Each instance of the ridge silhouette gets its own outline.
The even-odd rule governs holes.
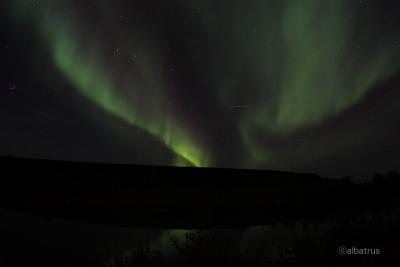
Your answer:
[[[352,217],[371,211],[382,211],[394,209],[399,206],[399,197],[400,179],[398,174],[392,172],[385,176],[375,174],[373,181],[356,184],[348,177],[338,180],[323,178],[318,175],[275,171],[197,168],[163,167],[73,162],[0,157],[0,164],[3,172],[0,182],[0,208],[34,214],[50,218],[63,219],[99,224],[134,227],[161,228],[219,228],[242,227],[280,222],[307,221]]]

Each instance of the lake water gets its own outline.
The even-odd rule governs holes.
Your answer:
[[[23,267],[27,258],[36,265],[40,263],[44,266],[48,265],[59,266],[76,266],[78,262],[101,263],[119,255],[128,254],[136,249],[146,245],[158,250],[168,257],[176,256],[176,250],[171,240],[172,237],[180,242],[184,242],[186,234],[197,230],[163,229],[141,229],[117,227],[96,225],[43,218],[38,216],[28,215],[16,212],[0,211],[0,262],[11,263]],[[315,224],[307,227],[300,223],[286,225],[282,224],[248,227],[250,228],[236,229],[208,230],[221,239],[226,238],[241,250],[257,251],[272,258],[278,257],[280,247],[308,237],[316,237],[323,233],[327,225],[321,224]]]

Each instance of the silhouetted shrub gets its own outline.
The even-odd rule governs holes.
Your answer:
[[[147,245],[140,248],[134,250],[130,253],[108,260],[104,265],[104,267],[161,267],[165,266],[164,258],[159,250],[156,250]]]

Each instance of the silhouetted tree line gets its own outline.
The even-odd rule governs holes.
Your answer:
[[[170,261],[161,252],[148,246],[134,250],[130,256],[118,256],[105,263],[102,267],[167,267],[171,266],[184,267],[228,266],[233,267],[297,267],[342,266],[346,267],[367,266],[400,266],[395,264],[399,262],[397,249],[400,236],[400,217],[398,212],[397,214],[370,214],[352,219],[327,222],[328,226],[325,232],[320,236],[307,235],[303,238],[295,240],[289,244],[283,245],[278,243],[274,245],[278,252],[278,257],[272,257],[263,253],[263,248],[240,249],[233,236],[215,231],[199,230],[188,232],[183,241],[179,241],[171,236],[171,242],[178,253],[178,257]],[[341,246],[363,248],[376,248],[381,251],[381,255],[339,255],[338,250]]]
[[[280,267],[347,266],[351,267],[362,266],[400,266],[397,249],[400,238],[400,208],[393,202],[399,198],[400,180],[400,175],[393,172],[385,174],[375,173],[372,180],[360,183],[353,182],[350,177],[342,178],[339,192],[346,194],[355,194],[354,201],[368,201],[360,206],[373,205],[372,209],[367,209],[360,215],[350,216],[357,206],[352,204],[348,216],[329,219],[327,221],[304,219],[300,220],[306,232],[314,228],[317,223],[324,223],[329,226],[320,237],[307,236],[285,245],[279,244],[274,245],[279,252],[278,258],[269,257],[256,249],[248,250],[241,250],[236,246],[233,236],[220,234],[214,231],[198,230],[187,233],[182,242],[171,236],[171,242],[180,256],[173,261],[169,261],[161,252],[148,247],[134,251],[132,257],[124,257],[124,264],[117,260],[114,265],[106,265],[102,267],[136,266],[149,267],[153,266],[162,267],[177,266],[198,267],[202,266],[259,267],[263,266]],[[363,248],[379,249],[381,253],[377,255],[339,255],[338,250],[341,246]],[[288,218],[280,220],[283,224],[290,228],[295,226]]]
[[[221,235],[213,231],[205,230],[191,231],[181,243],[172,237],[171,242],[180,256],[171,263],[161,252],[147,246],[135,250],[129,255],[117,255],[105,263],[103,267],[134,266],[138,267],[165,266],[229,266],[233,267],[252,266],[393,266],[389,261],[397,260],[395,248],[398,248],[400,219],[397,213],[400,209],[400,175],[394,172],[374,174],[371,180],[359,183],[354,182],[350,177],[345,177],[339,181],[306,174],[300,175],[280,172],[217,170],[217,174],[226,179],[217,180],[219,184],[204,182],[203,177],[215,180],[215,172],[211,175],[212,170],[179,169],[179,178],[169,184],[169,180],[154,175],[153,179],[147,179],[148,168],[137,169],[127,166],[129,177],[122,176],[114,180],[113,171],[124,173],[119,166],[107,167],[103,165],[94,165],[101,174],[100,179],[91,173],[94,166],[57,163],[49,173],[45,167],[36,169],[35,163],[30,167],[36,171],[39,181],[30,177],[31,169],[20,168],[27,177],[15,179],[3,179],[0,183],[0,199],[3,207],[58,218],[66,218],[99,223],[125,224],[132,227],[139,219],[144,218],[141,223],[149,228],[167,223],[182,225],[204,222],[204,228],[228,227],[244,227],[253,225],[281,223],[290,228],[296,222],[302,222],[305,229],[312,228],[314,224],[323,223],[330,225],[321,238],[311,238],[299,240],[289,245],[275,244],[279,254],[278,259],[268,257],[258,250],[239,250],[235,245],[232,236]],[[373,257],[350,257],[338,255],[337,250],[341,246],[377,247],[382,250],[382,255]],[[77,176],[71,181],[72,176],[82,169],[91,179],[85,180]],[[177,174],[173,168],[158,169],[158,173]],[[54,172],[59,168],[69,170],[56,178]],[[0,256],[0,266],[14,266]],[[139,177],[133,184],[132,171]],[[188,182],[183,186],[180,185],[181,178]],[[120,221],[107,221],[111,218],[120,218]],[[163,210],[161,217],[157,210]],[[121,216],[128,213],[131,217]],[[235,176],[233,180],[228,174]],[[86,264],[85,266],[99,266]]]

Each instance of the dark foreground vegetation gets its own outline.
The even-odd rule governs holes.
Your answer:
[[[178,239],[173,235],[169,236],[169,241],[175,252],[173,256],[164,254],[160,249],[149,244],[122,254],[106,255],[95,263],[76,260],[76,266],[122,267],[173,266],[315,266],[400,266],[397,259],[400,236],[400,177],[397,173],[377,174],[370,180],[363,183],[353,183],[350,178],[336,180],[320,177],[316,175],[269,171],[179,168],[77,163],[1,158],[0,162],[4,175],[0,182],[0,208],[40,215],[44,217],[118,226],[139,227],[154,229],[198,229],[188,231],[183,238]],[[242,246],[239,232],[227,234],[220,229],[236,229],[240,231],[255,225],[279,225],[289,228],[301,226],[300,232],[305,234],[289,243],[271,243],[267,245],[276,252],[272,257],[262,246]],[[359,255],[340,255],[338,249],[343,246],[350,248],[379,249],[379,254]],[[317,234],[311,230],[321,224],[324,230]],[[15,266],[10,261],[3,266]]]
[[[157,267],[172,266],[193,266],[197,267],[208,266],[222,266],[243,267],[247,266],[262,267],[273,266],[277,267],[286,266],[302,266],[306,267],[315,266],[395,266],[400,263],[397,249],[400,236],[399,213],[390,217],[376,214],[369,215],[348,220],[332,221],[328,223],[327,228],[321,235],[317,236],[309,234],[289,244],[271,244],[278,254],[272,257],[264,251],[262,245],[255,248],[240,248],[240,243],[235,243],[235,236],[211,230],[196,230],[187,233],[184,239],[180,241],[171,236],[171,242],[178,254],[172,259],[166,256],[159,250],[146,246],[134,250],[123,255],[116,255],[106,260],[100,267],[120,267],[153,266]],[[360,255],[340,255],[339,250],[341,246],[360,248],[372,248],[380,250],[378,254]],[[314,227],[309,223],[304,223],[303,228]]]

